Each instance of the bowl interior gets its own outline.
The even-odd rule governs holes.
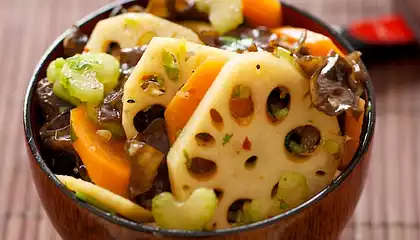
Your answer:
[[[51,160],[48,157],[48,153],[42,150],[41,141],[38,134],[40,126],[43,121],[42,113],[36,103],[35,98],[35,88],[38,81],[46,76],[46,69],[49,63],[56,58],[63,55],[62,41],[69,31],[66,31],[51,45],[42,58],[35,70],[29,84],[25,98],[24,109],[24,121],[25,135],[30,149],[40,167],[56,186],[69,197],[75,201],[82,207],[86,208],[93,213],[114,223],[140,231],[158,233],[163,235],[180,236],[191,236],[195,237],[208,236],[212,236],[236,232],[265,226],[271,224],[296,213],[320,200],[330,192],[340,185],[353,170],[367,150],[373,135],[375,119],[375,110],[372,83],[368,81],[366,90],[365,99],[369,110],[364,119],[361,141],[356,153],[350,165],[342,174],[323,190],[303,204],[280,215],[253,224],[226,229],[222,229],[210,232],[192,232],[180,230],[163,230],[150,226],[137,223],[121,218],[117,216],[113,216],[99,209],[80,201],[68,190],[60,183],[48,166]],[[353,51],[352,47],[343,39],[330,27],[311,15],[284,3],[283,4],[284,25],[290,25],[296,27],[300,27],[321,33],[331,38],[338,47],[345,53]],[[80,27],[83,32],[90,33],[98,21],[108,17],[112,9],[122,2],[109,5],[93,13],[80,21],[76,25]],[[146,5],[147,1],[127,1],[123,2],[124,7],[136,4]]]

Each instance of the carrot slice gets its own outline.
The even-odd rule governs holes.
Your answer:
[[[129,162],[125,155],[124,148],[124,142],[111,139],[108,141],[101,136],[97,134],[98,127],[88,118],[86,107],[83,105],[82,105],[72,110],[70,118],[71,122],[73,146],[84,164],[92,181],[96,184],[124,197],[128,197],[128,187],[130,175],[130,167]]]
[[[253,26],[263,26],[272,28],[280,26],[282,21],[282,14],[281,5],[280,1],[276,0],[266,0],[262,1],[248,0],[242,0],[243,6],[243,13],[247,21]]]
[[[345,56],[339,48],[335,45],[331,39],[321,34],[307,30],[307,38],[305,42],[304,46],[308,47],[312,55],[317,56],[326,56],[331,49],[338,53],[342,56]],[[276,28],[271,30],[275,33],[280,37],[283,37],[288,43],[292,44],[296,43],[299,39],[302,33],[305,29],[301,28],[287,27]]]
[[[171,143],[174,143],[178,132],[183,129],[207,91],[210,87],[227,60],[218,58],[208,58],[199,66],[187,81],[180,91],[176,94],[167,107],[164,114],[166,122],[168,136]]]
[[[350,140],[345,143],[345,150],[343,160],[340,165],[339,170],[345,170],[352,160],[355,153],[359,145],[363,122],[364,116],[364,112],[362,112],[356,117],[351,110],[350,111],[346,111],[345,115],[345,119],[344,134],[351,138]],[[365,101],[361,98],[359,101],[359,108],[364,110],[365,105]]]

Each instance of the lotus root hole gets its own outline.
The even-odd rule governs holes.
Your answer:
[[[258,157],[256,156],[252,156],[248,158],[245,163],[245,167],[247,170],[251,170],[254,169],[257,163]]]
[[[286,118],[289,113],[291,98],[290,94],[287,88],[281,87],[275,87],[270,93],[267,99],[266,107],[267,111],[267,115],[270,122],[275,123],[277,123],[281,121]]]
[[[236,85],[232,90],[231,96],[229,102],[229,108],[232,116],[239,125],[247,125],[251,123],[254,110],[254,105],[252,97],[252,92],[250,87],[243,85]]]
[[[215,162],[210,160],[198,157],[191,158],[188,164],[188,169],[191,176],[201,181],[206,181],[210,179],[216,172],[217,170],[217,166]]]
[[[212,122],[213,126],[220,131],[223,129],[223,119],[221,115],[217,110],[212,108],[210,111],[210,115]]]
[[[199,146],[210,146],[214,144],[215,142],[215,138],[210,134],[205,132],[201,132],[201,133],[196,134],[195,139],[196,141]]]
[[[237,200],[231,204],[228,210],[227,217],[227,221],[232,224],[237,222],[237,218],[239,213],[242,209],[245,203],[248,203],[252,201],[251,199],[239,199]]]
[[[321,136],[320,132],[316,127],[309,125],[301,126],[294,129],[288,133],[285,139],[285,146],[288,152],[296,156],[302,157],[309,156],[316,150],[319,145],[321,140]]]

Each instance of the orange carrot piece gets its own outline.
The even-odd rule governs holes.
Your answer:
[[[281,25],[282,21],[282,12],[281,5],[280,1],[276,0],[266,0],[262,1],[250,0],[242,0],[243,6],[243,13],[248,23],[253,26],[263,26],[271,28],[277,27]]]
[[[364,116],[364,112],[361,112],[360,115],[356,116],[352,113],[354,112],[350,110],[345,113],[345,119],[344,134],[350,137],[351,139],[345,143],[345,149],[344,156],[339,168],[341,171],[345,170],[352,160],[355,153],[359,145],[359,141],[362,129],[363,122]],[[365,101],[362,99],[360,99],[359,104],[359,108],[364,109],[365,105]]]
[[[174,144],[178,132],[183,129],[186,124],[198,105],[226,62],[226,59],[212,58],[208,58],[194,72],[182,88],[170,102],[165,111],[165,118],[167,127],[167,131],[170,142]]]
[[[338,53],[342,56],[345,56],[339,48],[335,45],[331,39],[321,34],[307,30],[307,38],[305,42],[304,46],[308,47],[312,55],[317,56],[326,56],[331,49]],[[302,33],[305,29],[300,28],[288,27],[282,27],[276,28],[271,30],[275,33],[280,37],[284,37],[288,42],[288,43],[293,44],[298,41]]]
[[[128,187],[130,175],[130,167],[129,162],[124,152],[124,142],[111,139],[107,142],[104,138],[97,134],[98,127],[88,118],[86,108],[84,105],[80,105],[80,106],[72,110],[70,119],[72,128],[73,138],[73,146],[80,157],[83,163],[86,167],[91,180],[98,185],[124,197],[128,197]]]

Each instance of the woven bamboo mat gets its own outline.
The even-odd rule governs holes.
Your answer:
[[[82,16],[111,0],[0,0],[0,221],[0,240],[41,239],[60,239],[43,211],[32,182],[27,162],[22,131],[22,101],[27,84],[34,67],[46,47],[65,29]],[[402,61],[369,67],[376,88],[378,117],[377,128],[372,162],[366,188],[353,218],[340,239],[409,240],[420,239],[420,184],[420,165],[417,161],[419,154],[420,128],[417,124],[420,120],[420,96],[415,94],[420,87],[420,59]],[[310,11],[328,22],[342,25],[361,18],[391,12],[392,8],[391,0],[287,0],[292,3]]]

